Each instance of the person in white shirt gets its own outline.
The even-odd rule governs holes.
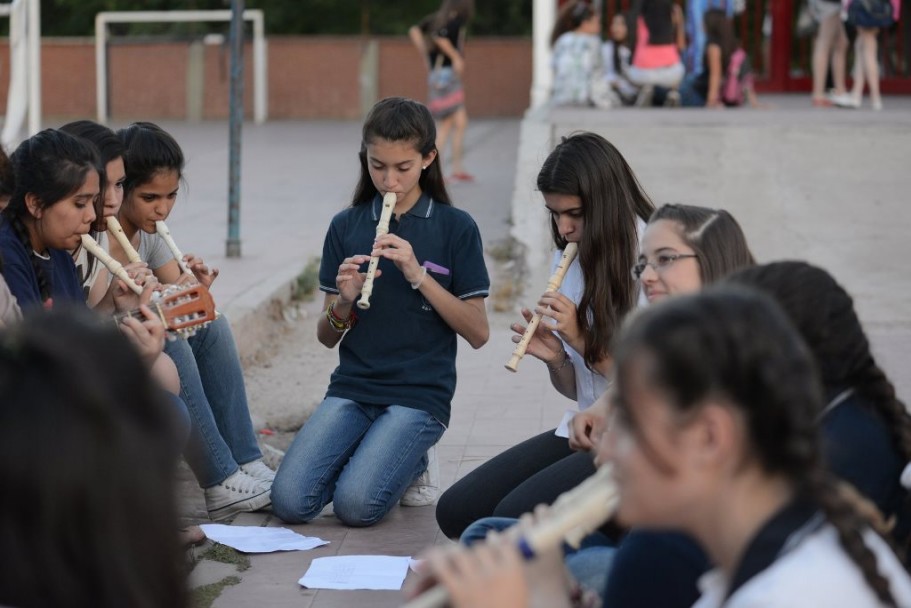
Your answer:
[[[600,440],[596,464],[609,464],[619,497],[616,516],[623,524],[687,532],[705,548],[716,568],[701,579],[702,594],[696,608],[816,606],[911,606],[911,580],[883,537],[823,468],[817,420],[825,407],[822,387],[811,354],[785,314],[769,297],[742,287],[722,285],[695,295],[672,298],[638,313],[626,324],[613,350],[615,377],[611,395],[611,417]],[[549,606],[570,605],[557,591],[565,575],[550,551],[536,558],[530,568],[522,565],[513,543],[494,542],[467,549],[438,549],[428,555],[426,569],[450,591],[452,607],[523,606],[546,595]]]

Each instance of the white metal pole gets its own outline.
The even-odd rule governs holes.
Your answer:
[[[546,104],[549,98],[552,84],[550,37],[556,18],[556,0],[534,0],[533,9],[533,77],[531,93],[531,108],[536,108]]]
[[[100,124],[107,124],[108,114],[107,79],[108,79],[106,55],[107,37],[107,26],[103,13],[96,14],[95,25],[95,46],[96,80],[96,98],[97,120]]]
[[[27,23],[28,33],[29,59],[29,135],[35,135],[41,128],[41,110],[42,106],[41,97],[41,51],[40,0],[30,0],[29,5],[29,11]]]

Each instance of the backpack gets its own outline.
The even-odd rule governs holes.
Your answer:
[[[737,48],[730,57],[728,67],[721,86],[721,100],[727,106],[739,106],[743,104],[745,97],[745,90],[752,86],[752,73],[748,57],[743,48]]]

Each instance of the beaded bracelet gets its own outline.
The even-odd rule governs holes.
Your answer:
[[[332,301],[326,310],[326,317],[332,329],[339,333],[343,333],[347,330],[355,326],[357,322],[357,317],[356,312],[352,309],[347,318],[342,318],[336,315],[334,309],[336,301]]]

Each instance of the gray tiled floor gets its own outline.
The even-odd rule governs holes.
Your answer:
[[[887,97],[884,113],[813,111],[803,96],[772,99],[775,109],[767,111],[696,112],[626,111],[601,114],[586,111],[555,113],[554,133],[562,134],[581,127],[600,131],[617,143],[657,202],[678,201],[726,207],[740,220],[757,255],[764,260],[786,257],[806,258],[829,267],[855,295],[875,349],[906,399],[911,388],[911,323],[906,303],[911,301],[911,273],[901,255],[911,215],[906,199],[911,186],[906,167],[911,137],[911,100]],[[308,255],[317,255],[328,217],[343,204],[352,180],[350,162],[338,167],[328,158],[352,158],[351,138],[357,139],[357,126],[349,123],[272,124],[250,130],[247,157],[245,259],[221,263],[223,303],[239,313],[263,296],[264,285],[294,276]],[[442,480],[446,486],[505,448],[558,422],[566,401],[551,389],[539,361],[525,361],[516,375],[502,369],[512,349],[507,328],[512,314],[491,315],[492,334],[489,344],[477,352],[462,344],[458,364],[460,382],[453,406],[452,424],[439,445]],[[330,516],[291,529],[330,540],[331,544],[313,551],[254,556],[239,585],[225,588],[215,607],[263,605],[326,608],[337,606],[399,606],[400,593],[309,591],[295,583],[315,556],[356,553],[414,555],[429,544],[445,542],[435,524],[433,507],[395,509],[384,522],[370,529],[345,529]],[[485,241],[491,242],[507,232],[515,153],[519,135],[517,121],[475,121],[469,133],[469,142],[482,142],[474,149],[478,186],[461,186],[460,200],[478,219]],[[201,253],[218,261],[222,235],[212,232],[211,217],[223,217],[218,183],[205,180],[226,162],[212,125],[178,127],[196,143],[196,163],[187,169],[198,205],[185,211],[179,234],[204,234]],[[244,515],[236,524],[279,525],[267,515]],[[278,164],[271,163],[270,153],[286,151]],[[288,251],[294,252],[294,263],[288,264]]]

